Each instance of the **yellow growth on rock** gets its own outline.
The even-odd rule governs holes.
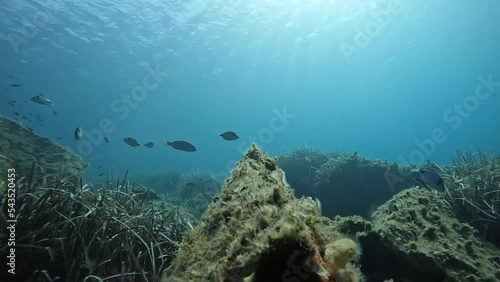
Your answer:
[[[360,255],[359,249],[355,242],[350,239],[344,238],[335,241],[326,245],[326,247],[324,259],[327,265],[327,269],[330,273],[334,274],[338,269],[342,269],[346,268],[346,264]]]

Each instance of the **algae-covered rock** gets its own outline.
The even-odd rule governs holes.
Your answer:
[[[359,254],[359,247],[352,241],[332,229],[320,229],[329,220],[320,216],[321,210],[320,203],[310,198],[296,199],[286,181],[283,171],[277,167],[276,160],[262,154],[254,144],[249,150],[242,161],[238,163],[230,178],[225,181],[219,196],[215,198],[202,217],[199,225],[188,235],[172,265],[166,272],[164,281],[284,281],[333,281],[333,277],[340,277],[335,281],[361,281],[362,276],[358,268],[349,261]]]
[[[33,182],[48,183],[63,179],[65,177],[78,175],[86,165],[82,158],[70,152],[65,148],[46,137],[39,136],[16,122],[10,119],[0,115],[0,145],[1,149],[0,162],[0,171],[6,171],[10,168],[15,168],[17,176],[17,178],[30,176],[33,163],[35,163],[33,179]],[[4,173],[2,177],[7,177]]]
[[[331,228],[356,237],[362,246],[363,252],[361,259],[362,270],[368,281],[380,281],[392,279],[396,281],[478,281],[500,281],[500,250],[494,246],[477,237],[473,227],[458,220],[455,216],[450,205],[434,192],[416,188],[412,188],[399,193],[377,209],[370,222],[357,216],[349,217],[336,217]]]
[[[416,188],[412,188],[398,194],[390,201],[378,208],[372,217],[375,231],[383,241],[392,244],[393,248],[397,248],[401,257],[411,264],[416,266],[429,267],[428,272],[433,271],[436,276],[444,275],[450,281],[500,281],[500,250],[492,245],[475,236],[475,231],[473,227],[458,220],[455,216],[450,205],[434,192]]]

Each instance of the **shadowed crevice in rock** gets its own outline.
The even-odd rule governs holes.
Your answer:
[[[263,282],[288,281],[319,282],[321,281],[318,275],[312,271],[311,267],[307,264],[313,254],[311,251],[303,247],[299,242],[289,241],[284,241],[276,244],[276,247],[263,254],[260,259],[255,271],[254,282]]]
[[[394,281],[414,281],[443,282],[447,278],[446,273],[429,258],[418,254],[412,255],[407,255],[396,249],[392,249],[384,244],[376,233],[369,233],[368,235],[359,239],[363,250],[363,254],[360,262],[362,266],[361,270],[365,275],[368,282],[382,281],[386,279],[394,279]]]

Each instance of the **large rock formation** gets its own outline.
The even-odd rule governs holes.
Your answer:
[[[321,208],[319,202],[308,198],[296,199],[286,181],[283,171],[277,167],[276,160],[263,155],[254,145],[246,154],[244,159],[238,163],[230,178],[225,181],[219,196],[215,198],[201,219],[200,223],[189,235],[186,241],[181,245],[178,255],[171,266],[166,272],[164,281],[251,281],[255,282],[272,281],[360,281],[362,276],[359,270],[352,262],[360,253],[358,246],[353,240],[346,238],[334,229],[328,229],[328,220],[320,217]]]
[[[1,150],[0,161],[0,171],[5,172],[10,168],[15,168],[17,176],[16,179],[20,179],[20,177],[27,177],[31,176],[32,167],[34,162],[34,168],[33,183],[38,182],[42,184],[64,179],[66,177],[78,175],[86,165],[82,158],[70,152],[65,148],[48,138],[37,135],[27,128],[12,120],[0,115],[0,146]],[[6,173],[4,173],[1,177],[6,177]]]
[[[453,213],[451,206],[433,191],[416,188],[412,188],[399,193],[387,202],[379,207],[373,215],[371,222],[357,216],[351,217],[336,217],[333,228],[341,232],[348,233],[357,237],[361,244],[363,251],[361,260],[362,270],[368,281],[382,281],[387,278],[395,281],[410,281],[447,282],[456,281],[487,282],[500,281],[500,250],[491,244],[486,242],[477,236],[477,231],[470,225],[460,222]]]
[[[370,221],[358,216],[328,218],[320,215],[320,203],[310,198],[296,199],[283,174],[276,164],[276,160],[263,155],[256,147],[252,147],[224,184],[221,193],[208,208],[200,223],[181,246],[177,257],[165,274],[164,281],[243,281],[247,282],[278,281],[363,281],[450,282],[474,281],[491,282],[500,280],[500,250],[480,238],[473,227],[457,219],[450,205],[437,192],[415,187],[401,191],[376,210]],[[359,255],[360,268],[352,263]]]

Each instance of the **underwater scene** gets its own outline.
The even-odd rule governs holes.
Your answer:
[[[140,0],[3,0],[0,13],[0,281],[59,282],[500,282],[500,1],[350,0]]]

